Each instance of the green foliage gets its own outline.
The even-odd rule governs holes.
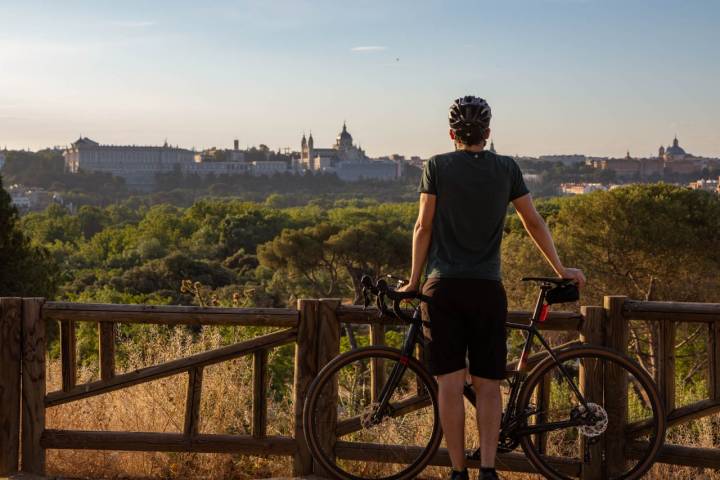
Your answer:
[[[0,177],[0,296],[40,296],[53,297],[56,290],[58,278],[58,269],[48,249],[31,244],[30,240],[21,229],[17,211],[11,202],[10,196],[2,187],[2,177]]]

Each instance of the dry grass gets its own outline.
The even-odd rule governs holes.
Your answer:
[[[135,479],[184,478],[210,479],[223,478],[251,479],[291,475],[291,457],[251,457],[227,454],[218,454],[110,452],[86,450],[49,450],[47,457],[47,470],[54,475],[90,478],[131,478]],[[181,374],[52,408],[47,410],[47,428],[114,431],[182,432],[188,374]],[[200,430],[204,433],[250,434],[251,424],[252,384],[251,357],[246,357],[204,368]],[[165,336],[160,329],[148,331],[149,338],[143,338],[143,349],[123,348],[129,353],[124,370],[131,370],[189,355],[201,351],[219,347],[226,343],[216,329],[207,328],[191,343],[187,331],[178,329]],[[272,395],[268,400],[268,435],[290,435],[293,428],[292,404],[287,400],[275,400]],[[48,392],[60,387],[60,362],[48,362]],[[97,367],[79,369],[78,376],[82,381],[97,378]],[[270,364],[275,361],[277,349],[270,353]]]
[[[152,453],[50,450],[47,456],[48,473],[74,478],[183,479],[252,479],[291,476],[292,457],[254,457],[226,454]],[[48,409],[46,427],[77,430],[182,432],[187,381],[187,374],[171,377]],[[200,431],[206,433],[249,434],[251,426],[252,372],[250,356],[204,368]],[[234,331],[235,338],[228,338],[228,330],[221,336],[217,328],[207,328],[193,337],[185,329],[170,330],[148,329],[139,346],[123,339],[117,350],[124,353],[123,370],[127,371],[183,357],[193,353],[219,347],[230,341],[239,341],[262,332]],[[671,430],[667,438],[672,443],[716,448],[720,446],[720,419],[714,415]],[[291,395],[277,395],[268,397],[268,435],[292,435],[294,420]],[[720,472],[656,464],[648,479],[663,479],[667,478],[720,480]],[[293,371],[288,371],[287,362],[276,349],[270,353],[271,383],[288,385]],[[60,364],[52,360],[48,365],[48,391],[58,390],[60,382]],[[467,445],[477,445],[474,410],[467,408]],[[79,381],[97,379],[97,366],[80,368],[78,373]],[[440,479],[447,475],[447,468],[427,468],[423,478]],[[502,477],[511,480],[526,480],[540,478],[536,475],[506,473]]]

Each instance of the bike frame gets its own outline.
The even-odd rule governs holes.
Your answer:
[[[549,305],[545,304],[546,293],[553,286],[547,282],[540,285],[540,291],[529,324],[508,322],[507,327],[514,330],[521,330],[527,333],[518,366],[509,380],[510,390],[507,406],[502,416],[500,437],[501,439],[541,433],[586,424],[579,418],[565,421],[548,423],[540,426],[525,425],[524,419],[533,414],[542,412],[519,412],[517,408],[518,396],[527,374],[525,367],[535,338],[539,340],[540,344],[553,360],[583,407],[587,408],[587,401],[556,354],[540,332],[537,325],[545,321],[549,312]],[[400,361],[394,366],[379,396],[377,409],[373,417],[379,423],[385,414],[390,414],[390,398],[406,370],[409,359],[413,354],[416,344],[425,344],[419,308],[416,307],[410,322],[410,327],[403,344]],[[475,393],[471,385],[465,385],[464,396],[475,406]]]

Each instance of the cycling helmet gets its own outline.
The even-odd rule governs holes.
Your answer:
[[[483,98],[472,96],[466,96],[456,99],[450,107],[449,112],[449,124],[451,129],[455,134],[459,140],[466,144],[467,139],[477,140],[489,127],[491,118],[491,110],[489,105]]]

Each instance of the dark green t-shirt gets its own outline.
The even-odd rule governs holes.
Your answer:
[[[428,277],[469,278],[501,280],[500,261],[500,248],[508,203],[528,193],[520,168],[511,157],[497,155],[488,151],[476,152],[456,151],[435,156],[428,160],[424,168],[418,192],[436,195],[436,209],[433,222],[432,235],[426,270]]]

